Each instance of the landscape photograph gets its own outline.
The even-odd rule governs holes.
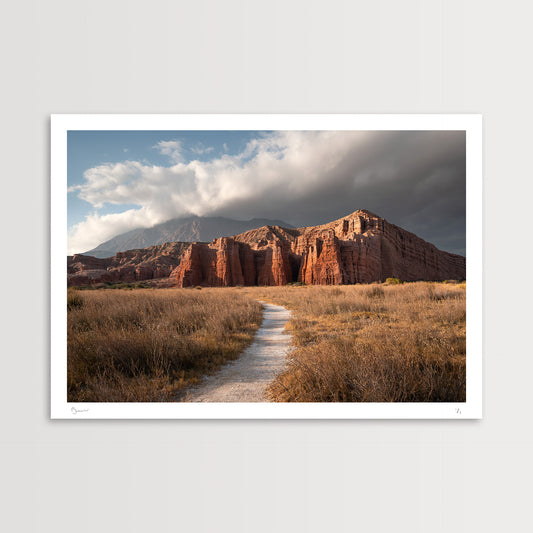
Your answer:
[[[66,401],[82,406],[91,403],[363,403],[461,403],[467,400],[466,280],[466,228],[467,146],[465,130],[202,129],[74,130],[67,131],[67,183],[66,318]]]

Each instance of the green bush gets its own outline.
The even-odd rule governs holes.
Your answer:
[[[393,277],[390,277],[386,279],[386,283],[390,285],[394,285],[401,284],[404,282],[401,279]]]

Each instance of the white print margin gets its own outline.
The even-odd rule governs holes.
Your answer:
[[[405,114],[373,114],[361,115],[339,114],[232,114],[137,115],[133,114],[52,115],[51,120],[51,419],[477,419],[482,418],[482,292],[483,284],[482,247],[482,115],[460,114],[409,115]],[[467,395],[465,403],[185,403],[67,403],[67,326],[66,295],[67,206],[67,134],[69,130],[363,130],[466,130],[467,274]]]

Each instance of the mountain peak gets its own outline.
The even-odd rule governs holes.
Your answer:
[[[362,215],[365,215],[369,217],[378,219],[383,218],[370,211],[366,209],[358,209],[349,215],[342,218],[351,219],[352,219]]]
[[[219,216],[213,217],[203,217],[193,215],[181,218],[172,219],[149,228],[139,228],[116,236],[84,254],[95,257],[102,258],[114,256],[116,253],[135,249],[139,249],[171,242],[208,242],[221,237],[235,235],[267,225],[292,228],[292,226],[282,221],[256,218],[246,221],[232,219]]]

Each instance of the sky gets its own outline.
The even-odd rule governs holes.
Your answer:
[[[326,223],[361,209],[367,209],[449,252],[465,255],[466,175],[466,138],[463,131],[113,131],[68,131],[68,254],[84,252],[117,235],[136,228],[153,226],[173,218],[189,216],[223,216],[243,220],[258,218],[280,219],[296,227]]]

